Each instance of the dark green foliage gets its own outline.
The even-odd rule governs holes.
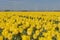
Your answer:
[[[56,20],[53,20],[53,24],[57,24],[60,23],[60,21]]]
[[[39,37],[44,37],[43,32],[40,32]]]
[[[8,40],[8,38],[3,37],[3,40]]]
[[[56,27],[55,30],[58,31],[59,31],[59,27]]]
[[[58,37],[54,36],[53,35],[52,40],[57,40],[57,38]]]
[[[21,34],[26,35],[27,35],[27,29],[24,29],[23,33]]]
[[[33,30],[32,34],[34,34],[37,29],[34,27]]]
[[[20,28],[18,27],[24,25],[21,23],[22,24],[18,24],[17,27],[18,28]]]
[[[2,31],[4,30],[0,28],[0,35],[2,35]]]
[[[20,33],[13,35],[12,40],[22,40]]]
[[[47,31],[44,27],[42,31],[43,32],[47,32]]]

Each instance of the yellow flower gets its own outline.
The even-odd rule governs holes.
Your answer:
[[[35,33],[33,36],[34,39],[37,39],[37,35]]]
[[[35,24],[33,23],[31,23],[31,27],[35,27]]]
[[[51,25],[55,28],[57,25],[58,24],[53,24]],[[58,25],[59,27],[59,24]]]
[[[0,23],[0,28],[4,29],[5,27],[5,23]]]
[[[42,37],[40,38],[39,36],[39,40],[46,40],[46,38]]]
[[[52,28],[52,24],[49,23],[43,27],[47,30],[51,30]]]
[[[15,21],[14,19],[9,19],[9,23],[13,24]]]
[[[12,39],[12,35],[13,34],[9,33],[7,38],[10,40]]]
[[[30,36],[24,35],[22,35],[22,40],[30,40]]]
[[[31,24],[31,27],[35,27],[35,22],[33,21],[28,22]]]
[[[38,37],[38,34],[39,36],[40,30],[36,30],[35,33]]]
[[[53,20],[57,20],[57,16],[53,16]]]
[[[6,37],[8,36],[8,32],[5,28],[2,33],[3,36]]]
[[[3,36],[0,36],[0,40],[3,40]]]
[[[59,22],[60,21],[60,17],[58,17]]]
[[[37,25],[39,25],[39,22],[36,20],[33,22]]]
[[[21,34],[23,32],[23,28],[21,27],[18,28],[18,29]]]
[[[36,29],[40,29],[41,27],[41,25],[37,25],[36,28]]]
[[[52,37],[48,36],[44,39],[47,40],[52,40]]]
[[[60,31],[60,22],[58,25]]]
[[[52,36],[51,33],[51,31],[46,32],[48,33],[43,33],[44,37],[51,36]]]
[[[18,28],[17,28],[15,29],[14,29],[12,34],[18,34]]]
[[[51,31],[51,36],[57,35],[59,33],[52,30]]]
[[[10,29],[11,25],[11,23],[6,23],[5,29]]]
[[[8,29],[14,33],[12,34],[17,34],[18,32],[18,28],[16,26],[12,26]]]
[[[28,28],[23,24],[22,27],[24,29]]]
[[[29,23],[27,22],[25,22],[25,26],[28,27],[29,27]]]
[[[33,28],[31,28],[31,27],[27,29],[27,34],[30,35],[32,34]]]
[[[57,40],[60,40],[60,32],[57,36]]]

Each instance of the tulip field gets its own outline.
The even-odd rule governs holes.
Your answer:
[[[0,12],[0,40],[60,40],[60,12]]]

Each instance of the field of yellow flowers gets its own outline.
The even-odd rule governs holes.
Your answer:
[[[0,12],[0,40],[60,40],[60,12]]]

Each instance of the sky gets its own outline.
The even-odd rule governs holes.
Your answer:
[[[60,10],[60,0],[0,0],[0,10]]]

